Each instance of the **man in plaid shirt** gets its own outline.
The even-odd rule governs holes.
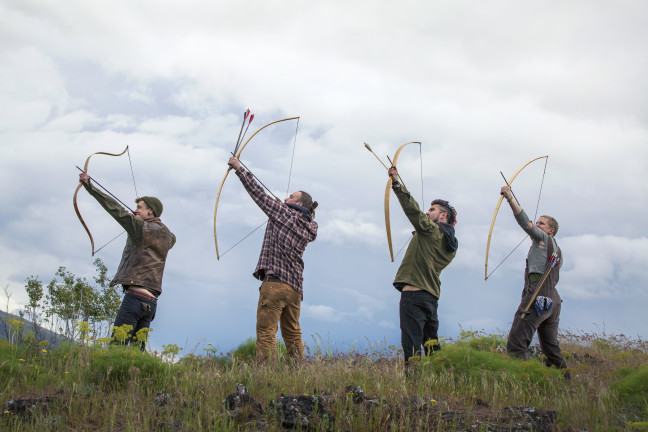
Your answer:
[[[277,322],[281,327],[281,333],[285,343],[289,357],[294,360],[303,360],[304,352],[301,329],[299,323],[300,307],[303,296],[303,273],[304,265],[302,257],[308,243],[314,241],[317,235],[318,224],[313,220],[317,204],[308,193],[301,191],[294,192],[282,203],[265,193],[251,173],[243,168],[237,158],[231,157],[228,163],[236,172],[244,187],[255,202],[269,218],[258,262],[253,276],[262,281],[257,311],[257,338],[256,353],[258,361],[266,361],[276,349]]]

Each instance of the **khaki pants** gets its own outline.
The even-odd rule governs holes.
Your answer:
[[[289,357],[294,360],[304,360],[304,350],[301,329],[299,323],[301,294],[288,285],[280,282],[266,282],[261,285],[257,313],[257,321],[256,332],[257,336],[256,349],[257,360],[264,361],[276,353],[276,344],[277,322],[281,327],[281,334],[285,343]]]

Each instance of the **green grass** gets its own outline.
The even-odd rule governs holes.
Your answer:
[[[54,349],[34,343],[22,344],[0,341],[0,402],[18,399],[31,400],[33,407],[23,413],[5,410],[0,419],[0,430],[15,431],[61,430],[66,431],[170,431],[255,430],[255,423],[263,423],[266,431],[284,430],[277,416],[268,409],[270,402],[284,396],[315,396],[330,415],[326,418],[314,418],[311,423],[313,430],[394,431],[425,430],[487,430],[489,426],[510,427],[513,421],[505,416],[508,408],[529,406],[558,413],[552,428],[567,431],[647,430],[648,352],[645,342],[604,335],[565,335],[561,342],[570,366],[571,381],[564,380],[561,371],[543,366],[539,360],[514,360],[497,351],[504,340],[502,335],[464,332],[457,340],[442,341],[442,350],[420,360],[412,376],[406,380],[402,362],[394,347],[377,343],[359,352],[354,345],[341,352],[318,341],[305,362],[293,365],[285,359],[285,347],[280,346],[280,355],[266,364],[256,364],[254,339],[248,339],[230,354],[217,356],[213,349],[187,354],[178,362],[169,361],[177,352],[175,344],[167,346],[166,354],[143,353],[132,348],[65,344]],[[223,401],[239,383],[246,385],[251,395],[265,410],[260,415],[249,408],[229,413]],[[360,400],[347,388],[351,385],[362,387],[365,400]]]

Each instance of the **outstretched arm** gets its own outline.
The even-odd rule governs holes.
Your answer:
[[[427,216],[421,209],[404,185],[398,182],[398,172],[395,167],[391,167],[388,171],[388,175],[392,176],[392,188],[398,199],[405,214],[416,231],[421,232],[429,232],[439,228],[438,226],[430,220]]]
[[[513,212],[514,216],[519,214],[522,210],[521,206],[519,204],[516,200],[512,193],[510,186],[503,186],[500,193],[501,193],[508,202]]]
[[[143,226],[144,222],[140,219],[136,217],[129,211],[123,208],[116,200],[100,191],[93,186],[87,173],[80,173],[79,178],[87,192],[96,199],[99,203],[124,229],[135,244],[141,242],[143,231]]]
[[[522,229],[535,241],[545,241],[547,236],[543,231],[536,227],[523,210],[512,194],[510,186],[503,186],[501,189],[501,193],[509,203],[516,220]]]
[[[277,220],[278,217],[284,209],[284,205],[264,192],[263,188],[258,184],[254,177],[249,171],[245,170],[239,160],[235,157],[231,157],[228,162],[229,166],[235,169],[237,175],[241,181],[243,186],[251,197],[264,213],[273,220]]]

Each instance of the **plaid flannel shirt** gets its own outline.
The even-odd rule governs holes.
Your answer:
[[[318,224],[314,221],[310,221],[298,210],[294,209],[266,194],[249,172],[242,168],[236,172],[244,187],[255,202],[261,209],[269,217],[258,262],[253,277],[262,280],[266,269],[270,271],[284,283],[289,285],[303,296],[303,273],[304,265],[302,257],[308,243],[314,241],[317,235]]]

